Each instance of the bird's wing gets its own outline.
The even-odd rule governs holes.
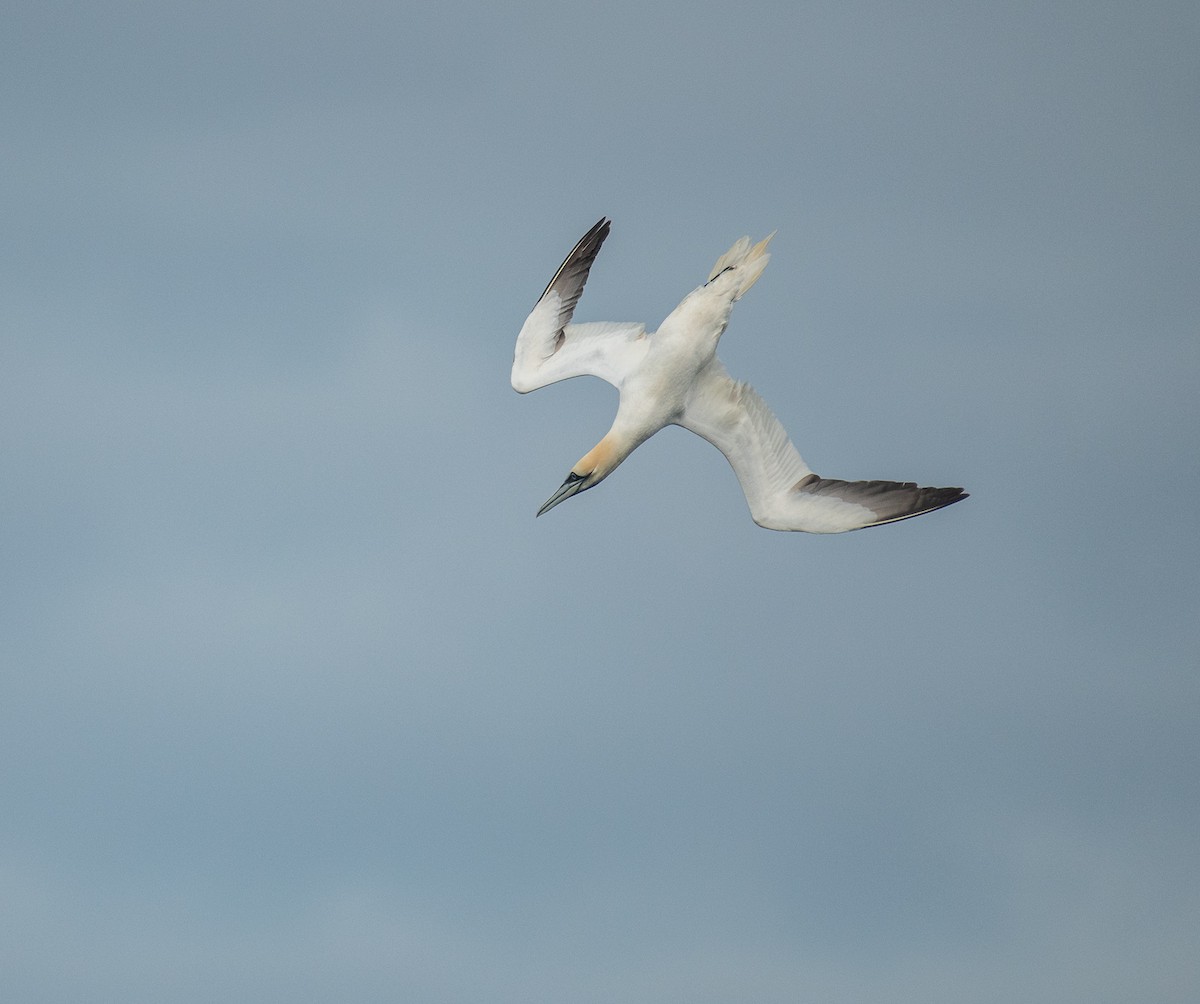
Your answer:
[[[581,375],[595,375],[617,386],[646,351],[645,324],[604,322],[581,324],[569,323],[594,261],[610,229],[610,221],[602,218],[575,246],[553,277],[522,327],[515,345],[512,384],[515,390],[525,393],[558,381]]]
[[[845,481],[820,478],[804,463],[779,421],[750,385],[733,380],[715,358],[697,379],[678,424],[708,440],[725,455],[737,475],[756,523],[771,529],[826,533],[841,532],[903,519],[929,512],[968,497],[960,488],[924,488],[912,483],[877,481]]]

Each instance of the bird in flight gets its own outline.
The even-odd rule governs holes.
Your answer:
[[[716,355],[717,344],[728,323],[733,304],[751,288],[769,262],[768,237],[754,245],[744,236],[717,260],[706,282],[687,295],[653,334],[641,323],[610,322],[572,323],[573,314],[592,265],[610,230],[610,221],[603,217],[582,237],[558,269],[521,328],[516,342],[511,381],[520,394],[579,375],[595,375],[617,387],[620,396],[616,417],[609,432],[573,466],[562,485],[539,509],[537,516],[603,481],[642,443],[667,425],[679,425],[704,438],[724,454],[739,480],[754,522],[773,530],[836,533],[893,522],[933,511],[968,497],[961,488],[921,487],[914,483],[836,480],[819,477],[804,463],[782,425],[750,385],[732,379]]]

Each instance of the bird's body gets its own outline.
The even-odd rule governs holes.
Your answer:
[[[521,394],[578,375],[596,375],[616,386],[621,396],[614,423],[603,439],[576,464],[558,491],[544,504],[539,514],[603,480],[640,444],[667,425],[677,424],[699,435],[723,451],[739,479],[755,522],[770,529],[839,532],[912,517],[966,498],[959,488],[921,488],[914,484],[878,481],[850,482],[821,479],[809,469],[791,443],[783,427],[750,386],[731,379],[715,353],[734,304],[758,279],[770,258],[766,250],[770,237],[752,246],[744,237],[716,262],[707,282],[688,294],[652,335],[642,323],[569,323],[592,264],[611,226],[603,218],[581,239],[555,275],[521,329],[515,348],[511,385]]]

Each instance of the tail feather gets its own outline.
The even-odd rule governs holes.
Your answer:
[[[724,272],[733,270],[737,284],[733,299],[738,300],[749,290],[761,275],[771,257],[765,248],[776,233],[774,231],[760,242],[751,246],[749,237],[743,236],[726,252],[717,260],[707,280],[711,282]]]

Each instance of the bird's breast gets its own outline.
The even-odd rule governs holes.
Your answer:
[[[622,385],[619,416],[623,423],[650,434],[676,421],[681,414],[699,373],[711,358],[713,353],[697,352],[695,346],[670,347],[657,345],[657,351],[648,353],[643,365]]]

